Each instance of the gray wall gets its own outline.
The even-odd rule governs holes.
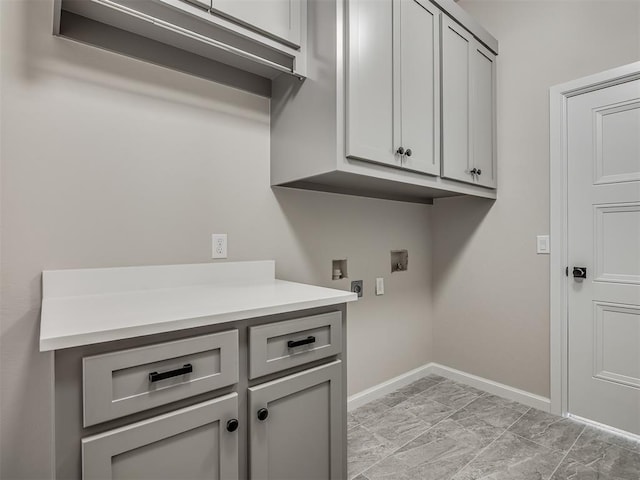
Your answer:
[[[438,201],[434,208],[434,361],[544,396],[549,396],[549,256],[536,254],[536,235],[549,233],[549,145],[548,90],[550,86],[640,59],[640,1],[481,1],[461,0],[459,4],[500,40],[500,54],[498,62],[498,123],[499,199],[496,203],[460,198]]]
[[[1,83],[1,272],[2,290],[0,352],[1,479],[51,477],[51,355],[38,353],[41,270],[46,269],[201,262],[210,261],[210,233],[229,233],[229,260],[276,259],[279,278],[347,289],[347,280],[331,282],[331,259],[348,257],[350,277],[365,280],[365,298],[349,307],[349,393],[354,393],[426,363],[431,359],[430,304],[431,207],[427,206],[293,190],[272,190],[269,186],[269,100],[51,36],[52,6],[51,0],[4,0],[0,1]],[[409,272],[390,275],[389,249],[408,248],[410,257]],[[376,275],[386,278],[386,295],[376,298],[372,291]]]
[[[439,200],[434,207],[318,193],[269,189],[269,101],[249,94],[51,36],[52,0],[1,0],[0,5],[0,125],[0,249],[0,478],[49,478],[51,470],[51,356],[37,351],[42,269],[201,262],[210,261],[210,233],[229,233],[229,260],[276,259],[278,277],[346,289],[347,281],[330,281],[330,259],[348,257],[350,277],[365,279],[365,298],[349,307],[349,393],[357,392],[432,360],[542,395],[548,395],[548,257],[535,255],[535,234],[548,233],[548,86],[639,59],[639,2],[563,2],[463,1],[459,2],[500,40],[499,77],[499,117],[500,197],[497,202],[469,199]],[[389,275],[389,249],[408,248],[410,272]],[[373,297],[374,277],[386,276],[386,296]]]

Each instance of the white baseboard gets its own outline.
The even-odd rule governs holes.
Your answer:
[[[430,374],[435,374],[473,387],[507,399],[519,402],[523,404],[546,412],[550,412],[550,399],[481,377],[432,362],[358,393],[349,397],[347,407],[350,411],[407,385]]]
[[[640,435],[636,435],[627,431],[623,430],[613,427],[591,420],[575,415],[568,413],[567,417],[589,426],[593,427],[598,429],[627,439],[640,444]]]
[[[393,378],[385,382],[379,384],[348,397],[347,404],[348,411],[352,410],[384,396],[394,391],[410,384],[419,379],[424,377],[429,374],[429,366],[432,364],[427,364]]]
[[[435,363],[429,363],[429,373],[440,375],[447,378],[507,399],[519,402],[523,404],[546,412],[550,412],[550,399],[519,389],[481,377]]]

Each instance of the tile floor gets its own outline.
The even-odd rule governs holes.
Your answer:
[[[466,480],[484,479],[489,480],[640,480],[640,444],[573,421],[552,415],[437,376],[432,375],[350,412],[348,426],[349,480],[433,480],[437,479]]]

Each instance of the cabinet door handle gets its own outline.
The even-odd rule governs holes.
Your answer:
[[[267,408],[260,408],[257,413],[257,417],[260,421],[264,421],[268,418],[269,414],[269,412]]]
[[[160,373],[156,372],[151,372],[148,376],[150,382],[155,382],[169,378],[186,374],[192,372],[193,368],[191,364],[186,364],[181,368]]]
[[[228,432],[232,432],[236,431],[239,425],[239,423],[237,419],[232,419],[228,421],[226,425],[226,428]]]
[[[305,339],[294,341],[288,341],[287,344],[288,348],[293,348],[299,346],[315,343],[316,339],[315,336],[309,336]]]
[[[406,156],[410,157],[412,155],[412,151],[410,148],[406,150]]]
[[[474,175],[478,173],[478,170],[475,168],[474,168],[468,172],[472,175]]]
[[[482,172],[481,169],[477,169],[477,175],[481,175]]]
[[[396,153],[400,155],[404,155],[405,151],[403,147],[399,147],[396,152]]]

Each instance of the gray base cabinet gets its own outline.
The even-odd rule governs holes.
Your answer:
[[[229,480],[340,480],[346,478],[346,418],[345,305],[339,305],[232,322],[218,325],[55,351],[56,479],[178,480],[212,479]]]
[[[342,366],[340,360],[329,364],[257,386],[249,389],[250,442],[250,480],[338,480],[342,479],[343,448],[341,411],[342,385]]]
[[[220,398],[199,404],[82,440],[82,479],[153,480],[167,479],[198,480],[238,479],[238,434],[227,430],[226,423],[238,417],[238,395],[234,393]]]

